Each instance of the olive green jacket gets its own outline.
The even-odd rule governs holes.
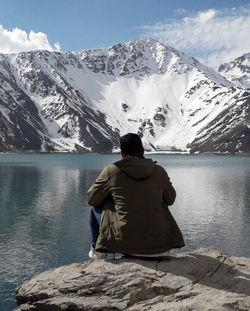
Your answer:
[[[97,241],[96,250],[102,252],[117,252],[131,254],[156,254],[167,251],[172,248],[179,248],[185,246],[184,241],[180,230],[169,210],[167,205],[171,205],[175,202],[176,193],[165,170],[161,166],[157,165],[150,159],[146,159],[138,157],[127,157],[105,168],[88,191],[88,204],[96,207],[103,206],[103,210],[100,227],[100,234]]]

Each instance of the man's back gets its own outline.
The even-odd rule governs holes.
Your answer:
[[[105,251],[118,252],[132,254],[152,254],[161,253],[172,248],[185,246],[182,235],[176,223],[168,209],[168,205],[173,204],[176,194],[174,189],[165,170],[161,167],[157,165],[151,160],[136,156],[129,156],[105,168],[88,193],[90,205],[97,206],[104,205],[104,210],[100,230],[100,234],[95,249],[98,251]]]

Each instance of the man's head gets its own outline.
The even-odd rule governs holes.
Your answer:
[[[136,134],[132,133],[128,133],[120,138],[120,145],[122,158],[123,157],[130,155],[143,155],[144,151],[144,150],[140,136]]]

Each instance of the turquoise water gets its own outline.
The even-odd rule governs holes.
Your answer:
[[[74,262],[80,262],[86,260],[90,242],[90,233],[88,223],[89,209],[86,199],[86,192],[103,167],[108,164],[120,159],[119,155],[0,155],[0,311],[9,311],[15,308],[14,289],[25,280],[46,269]],[[218,156],[160,155],[148,155],[166,168],[177,191],[177,198],[175,204],[170,208],[182,231],[187,245],[182,251],[188,251],[199,247],[212,245],[223,249],[232,255],[250,257],[250,157]]]

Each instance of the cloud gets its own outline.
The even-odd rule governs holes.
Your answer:
[[[29,34],[25,31],[17,28],[10,30],[5,29],[0,23],[0,53],[16,53],[25,51],[36,50],[51,50],[49,51],[55,50],[60,51],[60,45],[58,41],[54,45],[54,49],[50,44],[46,34],[41,32],[34,32],[32,29]]]
[[[184,15],[188,13],[188,11],[187,10],[182,8],[177,8],[179,9],[174,10],[174,14],[177,15]]]
[[[181,19],[169,20],[152,25],[141,26],[143,37],[148,36],[153,37],[164,43],[172,46],[183,51],[188,54],[197,58],[206,64],[212,66],[216,66],[222,63],[230,61],[237,57],[250,52],[250,37],[249,33],[250,25],[250,6],[218,10],[212,9],[205,11],[199,12],[194,15],[189,16],[187,15]]]

